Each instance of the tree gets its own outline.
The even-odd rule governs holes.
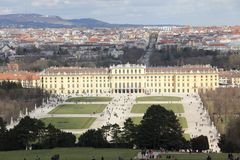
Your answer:
[[[39,141],[35,146],[35,148],[47,148],[64,147],[74,147],[75,145],[76,137],[71,133],[67,133],[63,132],[59,129],[56,129],[53,125],[49,124],[46,128],[46,132],[44,133],[44,137],[41,137]]]
[[[2,134],[6,132],[7,131],[6,127],[6,123],[3,119],[3,118],[0,117],[0,134]]]
[[[123,142],[127,144],[132,147],[134,146],[132,145],[134,145],[137,132],[137,126],[135,125],[134,124],[131,118],[128,118],[124,123],[123,131],[122,132],[122,136]]]
[[[228,124],[227,130],[225,135],[221,135],[221,139],[219,143],[219,147],[220,147],[222,152],[240,152],[240,118],[237,118],[233,120]]]
[[[221,152],[226,153],[230,153],[239,152],[238,146],[235,145],[237,144],[234,144],[228,140],[227,141],[226,135],[222,134],[221,136],[218,144],[221,150]]]
[[[114,143],[116,148],[118,145],[118,144],[122,143],[121,131],[119,125],[118,124],[114,124],[112,125],[111,126],[111,131],[110,129],[111,135],[111,139],[112,137],[111,143]]]
[[[206,136],[201,135],[201,136],[191,139],[190,143],[191,141],[191,144],[192,150],[195,151],[201,152],[205,150],[208,150],[209,148],[208,137]]]
[[[5,146],[5,143],[6,141],[5,142],[7,130],[6,127],[6,122],[4,122],[4,121],[0,116],[0,150],[3,150]]]
[[[54,126],[50,124],[46,128],[42,121],[37,119],[33,119],[29,117],[25,117],[14,128],[8,131],[6,129],[6,131],[2,133],[0,131],[0,150],[10,150],[27,149],[31,147],[34,149],[52,148],[57,147],[71,147],[75,146],[75,142],[76,138],[72,133],[67,133],[55,128]],[[6,127],[1,127],[4,128]]]
[[[17,83],[9,81],[2,81],[0,84],[0,88],[8,91],[13,89],[17,89],[22,88],[22,87],[21,83]]]
[[[142,49],[138,49],[140,48],[132,47],[134,48],[125,48],[123,49],[124,53],[124,54],[120,56],[120,59],[123,64],[126,63],[136,64],[139,58],[140,59],[145,53],[146,52]]]
[[[177,150],[183,147],[185,140],[182,135],[182,129],[174,113],[171,111],[166,110],[165,108],[159,105],[151,105],[153,106],[149,107],[143,118],[139,127],[137,135],[137,143],[140,148],[146,147],[147,148],[157,149],[162,148],[169,150]]]
[[[78,145],[82,147],[97,147],[99,148],[104,147],[108,147],[109,144],[104,135],[102,130],[100,129],[94,130],[96,129],[91,129],[81,135],[79,138],[79,140]]]
[[[11,130],[12,133],[15,134],[16,142],[17,140],[17,145],[19,148],[20,149],[24,149],[29,147],[37,141],[38,137],[42,136],[44,136],[40,134],[45,131],[45,126],[43,122],[39,120],[30,118],[31,117],[27,116],[22,119],[21,120],[18,125]]]

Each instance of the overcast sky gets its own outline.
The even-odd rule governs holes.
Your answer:
[[[240,24],[240,0],[0,0],[0,14],[21,13],[36,13],[46,15],[56,15],[65,18],[94,18],[112,23],[120,23],[143,24],[178,24],[201,25],[233,25]]]

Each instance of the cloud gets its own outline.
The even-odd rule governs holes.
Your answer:
[[[55,15],[67,18],[96,18],[102,20],[108,21],[111,23],[132,23],[159,24],[163,23],[186,24],[234,24],[240,23],[240,14],[239,10],[240,6],[240,0],[20,0],[0,0],[1,5],[0,10],[0,14],[5,14],[13,12],[16,13],[36,13],[46,15]]]
[[[8,14],[12,13],[12,10],[8,8],[0,8],[0,15]]]
[[[62,1],[58,0],[32,0],[31,4],[36,7],[41,6],[55,6],[57,5]]]

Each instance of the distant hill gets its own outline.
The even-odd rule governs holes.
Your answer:
[[[42,27],[51,27],[49,28],[56,27],[65,27],[70,26],[73,24],[59,17],[55,16],[45,16],[37,14],[10,14],[8,15],[0,15],[0,26],[3,27],[17,27],[26,28],[31,27],[35,28]]]
[[[74,25],[79,26],[94,27],[112,27],[113,25],[109,23],[101,21],[95,19],[87,18],[82,18],[84,19],[79,19],[67,20],[70,22]]]
[[[0,27],[3,28],[7,27],[26,28],[60,28],[64,27],[68,28],[77,27],[81,27],[100,28],[104,28],[123,27],[135,27],[144,26],[144,25],[124,24],[112,24],[98,20],[89,18],[75,19],[64,19],[60,17],[56,16],[45,16],[38,14],[9,14],[7,15],[0,15]]]

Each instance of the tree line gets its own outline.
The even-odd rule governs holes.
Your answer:
[[[20,121],[18,125],[17,125],[13,128],[9,130],[6,129],[6,121],[5,123],[1,117],[0,120],[0,150],[3,151],[15,150],[36,149],[48,149],[58,147],[71,147],[75,146],[75,142],[76,138],[73,134],[64,132],[60,130],[55,128],[54,126],[50,124],[47,127],[41,120],[33,119],[27,116]]]
[[[204,93],[200,93],[200,96],[203,102],[203,105],[207,108],[210,115],[212,121],[213,121],[221,135],[219,146],[220,147],[222,152],[240,152],[240,88],[219,88],[213,91],[208,91]]]
[[[39,107],[42,103],[43,99],[49,98],[49,94],[47,92],[43,92],[42,89],[38,88],[23,88],[21,84],[21,83],[12,82],[8,81],[4,81],[0,83],[0,100],[1,98],[0,105],[0,115],[3,119],[9,123],[12,117],[13,119],[17,119],[19,116],[20,111],[25,114],[26,108],[30,111],[35,110],[35,105]]]
[[[230,69],[240,69],[240,54],[232,52],[227,52],[223,53],[219,51],[215,51],[199,49],[189,48],[183,48],[171,47],[167,49],[166,48],[159,50],[155,50],[155,51],[150,57],[150,64],[153,66],[177,66],[189,64],[194,64],[192,65],[201,64],[209,64],[213,66],[215,66],[219,68]]]
[[[238,118],[231,120],[227,126],[226,131],[224,134],[221,134],[220,142],[219,143],[219,147],[220,147],[222,152],[235,153],[239,153],[240,151],[240,119],[238,116]]]
[[[212,120],[215,124],[220,132],[220,133],[224,134],[226,131],[228,123],[232,120],[240,116],[240,92],[240,88],[219,88],[217,89],[212,91],[202,92],[201,91],[200,96],[204,105],[208,110],[209,113]]]

